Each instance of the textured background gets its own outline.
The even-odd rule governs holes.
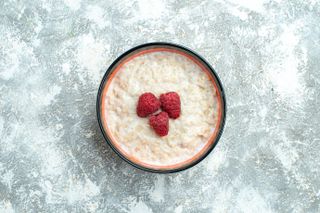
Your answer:
[[[206,1],[114,0],[15,1],[0,0],[0,212],[190,212],[320,212],[320,129],[319,125],[320,75],[320,2],[315,0],[266,0]],[[136,45],[152,41],[167,41],[179,43],[194,49],[206,58],[216,69],[223,83],[227,97],[228,109],[225,131],[218,145],[209,157],[193,168],[183,172],[167,175],[151,174],[135,169],[117,157],[104,142],[96,120],[95,103],[98,84],[109,64],[124,51]]]

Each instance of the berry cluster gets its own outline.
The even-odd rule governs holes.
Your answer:
[[[148,117],[150,114],[149,120],[149,124],[159,136],[166,136],[169,131],[169,118],[175,119],[180,116],[181,108],[181,104],[179,95],[175,92],[170,92],[163,94],[161,94],[159,100],[153,93],[147,92],[149,93],[143,93],[139,98],[137,108],[136,110],[139,117]],[[160,108],[162,112],[155,114]]]

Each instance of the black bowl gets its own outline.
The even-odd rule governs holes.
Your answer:
[[[110,66],[104,75],[99,88],[97,96],[97,102],[96,106],[98,122],[101,130],[105,139],[112,149],[124,160],[133,166],[137,168],[141,169],[145,171],[159,173],[171,173],[181,171],[190,168],[198,163],[204,159],[214,148],[218,142],[222,134],[225,122],[226,114],[226,103],[224,91],[220,80],[214,69],[210,65],[205,59],[198,54],[186,47],[176,44],[164,42],[154,42],[152,43],[148,43],[137,46],[127,51],[118,57]],[[115,146],[112,142],[103,125],[101,111],[101,100],[103,90],[106,83],[109,78],[117,66],[124,60],[140,51],[145,50],[151,50],[155,48],[163,48],[181,52],[197,61],[201,67],[203,67],[212,75],[215,86],[220,99],[219,101],[221,109],[219,121],[219,126],[216,132],[212,141],[210,141],[210,146],[203,152],[201,156],[190,162],[182,165],[176,168],[166,169],[156,169],[144,166],[129,159],[119,150]]]

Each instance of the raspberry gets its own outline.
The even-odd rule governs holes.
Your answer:
[[[165,136],[168,134],[169,128],[169,117],[167,113],[165,112],[161,112],[155,115],[150,116],[149,121],[150,126],[154,129],[154,130],[160,137]]]
[[[141,117],[146,117],[151,114],[157,111],[160,107],[160,103],[156,96],[154,94],[150,93],[143,93],[139,98],[137,107],[136,111],[138,116]]]
[[[177,118],[180,116],[181,108],[181,104],[179,95],[175,92],[167,92],[169,93],[161,94],[160,97],[161,107],[163,111],[167,112],[170,118],[176,119]]]

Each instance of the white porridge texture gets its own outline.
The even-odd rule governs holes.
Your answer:
[[[208,75],[194,62],[188,58],[177,53],[162,51],[147,53],[136,57],[125,63],[114,76],[106,93],[104,114],[108,128],[112,136],[116,142],[129,156],[133,156],[140,161],[151,165],[160,166],[171,165],[183,162],[190,159],[198,153],[204,146],[208,142],[214,131],[218,115],[218,106],[215,88]],[[140,95],[145,92],[152,92],[158,97],[163,93],[174,91],[180,95],[181,101],[181,115],[177,120],[170,119],[169,124],[169,134],[164,137],[158,137],[148,124],[148,119],[137,117],[136,110],[137,101]]]

